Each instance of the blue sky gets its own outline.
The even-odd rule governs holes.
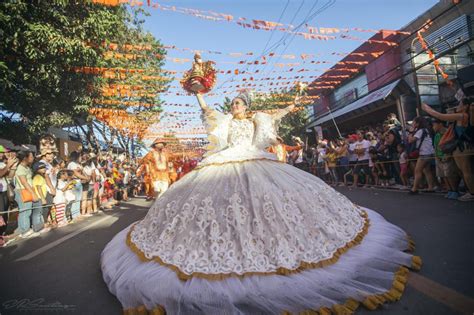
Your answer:
[[[213,50],[227,53],[236,52],[253,52],[260,55],[271,36],[270,46],[280,40],[285,33],[277,31],[273,32],[268,31],[245,29],[233,23],[209,21],[192,16],[170,11],[148,8],[151,16],[146,18],[145,28],[149,31],[165,45],[174,45],[180,48],[188,48],[200,50]],[[377,29],[399,29],[437,3],[437,0],[336,0],[334,4],[316,16],[308,24],[312,26],[323,27]],[[162,1],[158,3],[165,5],[211,11],[230,14],[235,18],[242,17],[277,22],[287,3],[287,8],[281,20],[282,23],[298,24],[305,18],[315,2],[306,0],[249,0],[231,1],[202,0],[198,1]],[[331,56],[330,52],[349,52],[359,46],[362,42],[340,39],[328,41],[308,40],[297,35],[292,41],[290,37],[273,50],[276,54],[321,54],[320,60],[336,63],[343,57]],[[202,59],[216,61],[218,70],[243,69],[248,66],[227,64],[245,59],[254,60],[252,56],[235,57],[204,54]],[[179,96],[163,95],[162,97],[167,103],[194,104],[192,108],[169,106],[165,107],[165,111],[198,111],[198,106],[193,96]],[[275,67],[270,64],[266,66],[250,67],[250,70],[265,69],[263,77],[294,76],[299,74],[289,73],[271,73],[288,70],[288,67],[282,68]],[[230,79],[235,80],[214,91],[220,94],[229,87],[238,84],[244,76],[219,75],[217,86]],[[324,65],[306,65],[302,67],[313,70],[306,76],[322,74],[322,70],[331,67],[332,63]],[[183,114],[172,119],[182,120],[186,117],[192,121],[186,123],[190,126],[201,125],[198,115]],[[167,61],[165,69],[172,70],[188,70],[192,63],[181,64]],[[168,50],[168,57],[192,59],[193,53]],[[209,104],[222,103],[225,95],[207,98]],[[352,32],[348,34],[366,39],[374,34],[359,32]],[[301,62],[300,57],[294,60],[280,59],[278,63],[288,63]],[[320,0],[315,4],[318,9],[329,0]],[[182,92],[182,90],[172,88],[171,91]],[[171,85],[178,86],[178,82],[174,81]],[[302,27],[301,31],[308,31]]]

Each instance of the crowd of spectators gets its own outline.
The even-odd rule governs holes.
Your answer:
[[[0,245],[19,238],[31,238],[47,232],[53,228],[61,227],[98,213],[100,209],[104,210],[111,209],[121,201],[137,195],[141,190],[140,181],[135,175],[136,161],[122,155],[116,155],[105,153],[97,154],[84,150],[71,152],[66,160],[61,159],[54,150],[45,150],[36,155],[30,151],[11,151],[0,145]]]
[[[133,159],[125,154],[114,154],[106,152],[97,153],[82,149],[72,152],[64,159],[60,158],[57,151],[49,149],[42,150],[37,154],[28,150],[12,151],[0,144],[0,247],[19,239],[24,239],[38,236],[55,228],[59,228],[97,214],[100,210],[106,211],[111,209],[122,201],[144,194],[146,186],[144,180],[147,175],[143,168],[142,160],[138,158]],[[192,170],[197,164],[197,160],[183,156],[169,161],[168,166],[169,181],[170,185]]]
[[[463,201],[474,201],[474,106],[471,98],[463,98],[457,106],[443,115],[426,105],[421,106],[430,116],[418,116],[403,126],[394,114],[389,114],[383,124],[363,127],[343,137],[322,141],[305,150],[305,143],[299,138],[294,138],[294,146],[285,145],[280,137],[279,143],[268,149],[280,160],[312,173],[333,186],[343,185],[355,187],[364,186],[404,189],[411,195],[426,192],[445,191],[445,198]],[[49,149],[40,150],[39,155],[27,150],[11,151],[0,144],[0,247],[17,239],[31,238],[82,219],[112,208],[119,203],[146,191],[146,170],[138,159],[132,159],[124,154],[118,155],[105,152],[98,153],[81,150],[71,152],[66,159],[61,159],[55,150]],[[198,160],[182,157],[168,161],[169,185],[196,167]]]
[[[417,194],[421,191],[426,192],[444,191],[446,198],[467,201],[474,201],[474,164],[474,144],[470,135],[472,123],[472,102],[466,99],[446,114],[438,113],[425,104],[422,108],[431,116],[418,116],[403,128],[395,114],[389,114],[382,124],[362,127],[344,137],[328,140],[322,140],[316,145],[309,148],[303,154],[307,170],[318,176],[331,185],[339,185],[372,187],[376,186],[406,190],[411,194]],[[454,131],[456,140],[450,148],[443,135]]]

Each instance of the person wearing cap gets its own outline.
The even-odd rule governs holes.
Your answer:
[[[465,140],[460,140],[458,146],[452,154],[455,162],[461,173],[468,190],[466,194],[457,199],[461,201],[474,201],[474,143],[470,143]],[[470,109],[474,107],[472,98],[460,98],[459,103],[454,113],[447,113],[445,114],[438,112],[426,104],[422,103],[422,110],[429,114],[429,115],[442,121],[455,123],[455,130],[457,138],[461,138],[470,125],[470,120],[473,120],[472,114]]]
[[[40,232],[42,233],[50,230],[49,226],[45,228],[45,223],[47,222],[50,212],[51,207],[48,203],[47,199],[48,187],[46,181],[46,176],[47,166],[42,162],[37,162],[33,164],[33,171],[34,175],[33,180],[33,187],[37,196],[39,197],[39,200],[33,203],[32,220],[32,227],[34,232]]]
[[[0,204],[1,220],[3,217],[4,225],[0,224],[0,236],[1,238],[6,231],[8,222],[8,212],[10,203],[8,197],[8,177],[10,173],[13,166],[18,162],[16,158],[11,156],[5,155],[10,151],[0,144]]]
[[[447,192],[446,198],[451,199],[458,199],[460,195],[459,196],[458,188],[460,180],[459,171],[452,157],[445,154],[439,147],[439,143],[446,130],[444,122],[436,118],[432,118],[432,123],[433,129],[435,133],[433,139],[433,145],[435,150],[436,176],[442,180],[448,189],[448,194]]]
[[[288,145],[284,144],[284,140],[280,137],[278,135],[277,139],[278,143],[268,148],[268,152],[276,154],[278,160],[282,162],[287,163],[287,159],[288,153],[295,151],[301,150],[302,148],[301,144],[297,143],[297,145],[293,146]]]

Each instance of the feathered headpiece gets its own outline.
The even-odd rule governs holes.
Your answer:
[[[245,103],[248,108],[250,107],[252,103],[252,99],[250,94],[249,91],[241,91],[239,95],[236,98],[242,99]]]

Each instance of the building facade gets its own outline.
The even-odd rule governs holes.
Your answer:
[[[324,137],[338,136],[339,131],[343,134],[364,126],[383,122],[388,113],[396,113],[403,124],[421,113],[420,106],[423,101],[441,111],[455,103],[454,96],[457,90],[456,76],[457,70],[474,63],[474,29],[472,21],[474,20],[474,1],[462,1],[455,5],[452,1],[442,0],[398,31],[380,31],[364,43],[309,85],[309,94],[321,96],[313,105],[313,115],[307,127],[312,130],[322,130]],[[425,45],[421,45],[420,41],[424,41]]]

